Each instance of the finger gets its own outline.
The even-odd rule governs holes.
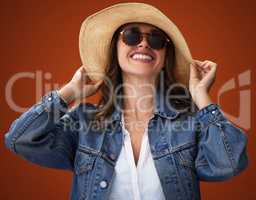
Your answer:
[[[196,68],[201,72],[199,73],[203,72],[207,72],[207,71],[204,67],[204,65],[207,63],[205,62],[206,61],[202,62],[198,60],[194,60],[195,62],[194,61]]]
[[[212,65],[210,70],[205,74],[204,79],[214,79],[216,73],[217,65]]]
[[[217,64],[211,61],[207,61],[201,66],[204,68],[209,68],[210,65],[210,67],[215,65]]]
[[[200,66],[200,67],[204,65],[207,61],[194,60],[195,63]]]
[[[208,71],[202,67],[198,65],[195,65],[196,69],[200,74],[205,73]]]
[[[202,66],[199,67],[201,68],[203,72],[207,73],[211,70],[213,69],[211,68],[215,68],[216,69],[217,64],[211,61],[207,60],[203,62]]]
[[[103,79],[99,81],[94,85],[97,89],[103,82]]]
[[[200,67],[205,68],[205,66],[209,64],[210,62],[213,66],[213,64],[217,64],[209,60],[202,61],[196,60],[194,60],[196,64],[197,63]]]
[[[211,63],[207,63],[205,67],[205,70],[208,72],[212,71],[216,71],[217,65],[216,63],[210,62]]]
[[[206,68],[202,68],[204,67],[197,66],[198,71],[201,73],[205,73],[209,70]]]
[[[208,70],[205,69],[197,65],[196,64],[195,68],[197,72],[198,75],[197,75],[199,79],[201,79],[207,74]]]
[[[203,62],[204,61],[196,60],[194,58],[193,62],[194,60],[194,63],[200,66],[201,66],[201,65]]]
[[[208,62],[208,63],[205,64],[201,67],[202,71],[206,72],[206,73],[210,71],[211,70],[211,66],[212,64]]]

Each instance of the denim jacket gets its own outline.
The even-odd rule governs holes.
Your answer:
[[[96,128],[93,124],[93,112],[97,108],[92,104],[84,102],[69,112],[66,104],[58,95],[57,91],[52,91],[43,97],[41,101],[33,106],[14,121],[5,137],[6,146],[14,152],[34,163],[48,167],[71,170],[74,174],[71,199],[76,200],[104,200],[108,198],[115,170],[115,165],[122,146],[121,111],[116,108],[103,128]],[[165,101],[161,101],[161,95],[157,92],[156,99],[156,104],[153,117],[148,124],[148,134],[150,147],[155,166],[158,173],[164,194],[167,200],[196,200],[200,199],[199,181],[218,181],[225,180],[240,173],[247,165],[246,143],[247,139],[244,133],[224,117],[218,105],[212,104],[192,114],[183,113],[169,108]]]

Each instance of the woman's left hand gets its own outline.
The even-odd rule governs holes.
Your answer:
[[[212,103],[212,102],[208,93],[215,79],[216,74],[217,64],[211,61],[206,60],[204,61],[194,60],[194,63],[190,65],[190,74],[189,89],[193,100],[198,107],[200,109],[201,109]]]

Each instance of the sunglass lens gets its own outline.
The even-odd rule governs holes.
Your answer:
[[[128,44],[126,45],[132,45],[130,46],[136,45],[140,43],[141,37],[139,30],[133,29],[126,29],[125,31],[124,29],[123,35],[123,39],[124,43]]]
[[[161,34],[155,33],[151,33],[153,34],[149,35],[148,39],[149,45],[152,47],[150,48],[156,49],[160,49],[164,48],[164,47],[166,43],[166,38]]]

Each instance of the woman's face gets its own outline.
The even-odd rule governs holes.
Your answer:
[[[117,51],[118,61],[124,75],[125,74],[134,75],[144,77],[156,77],[160,71],[164,64],[166,48],[165,47],[161,49],[157,50],[150,47],[146,39],[147,36],[144,34],[143,39],[139,44],[132,46],[125,44],[122,40],[122,36],[120,33],[117,43]],[[137,27],[141,33],[149,33],[153,30],[156,31],[156,30],[160,31],[155,27],[147,24],[139,23],[133,23],[125,26],[124,29],[135,27]]]

